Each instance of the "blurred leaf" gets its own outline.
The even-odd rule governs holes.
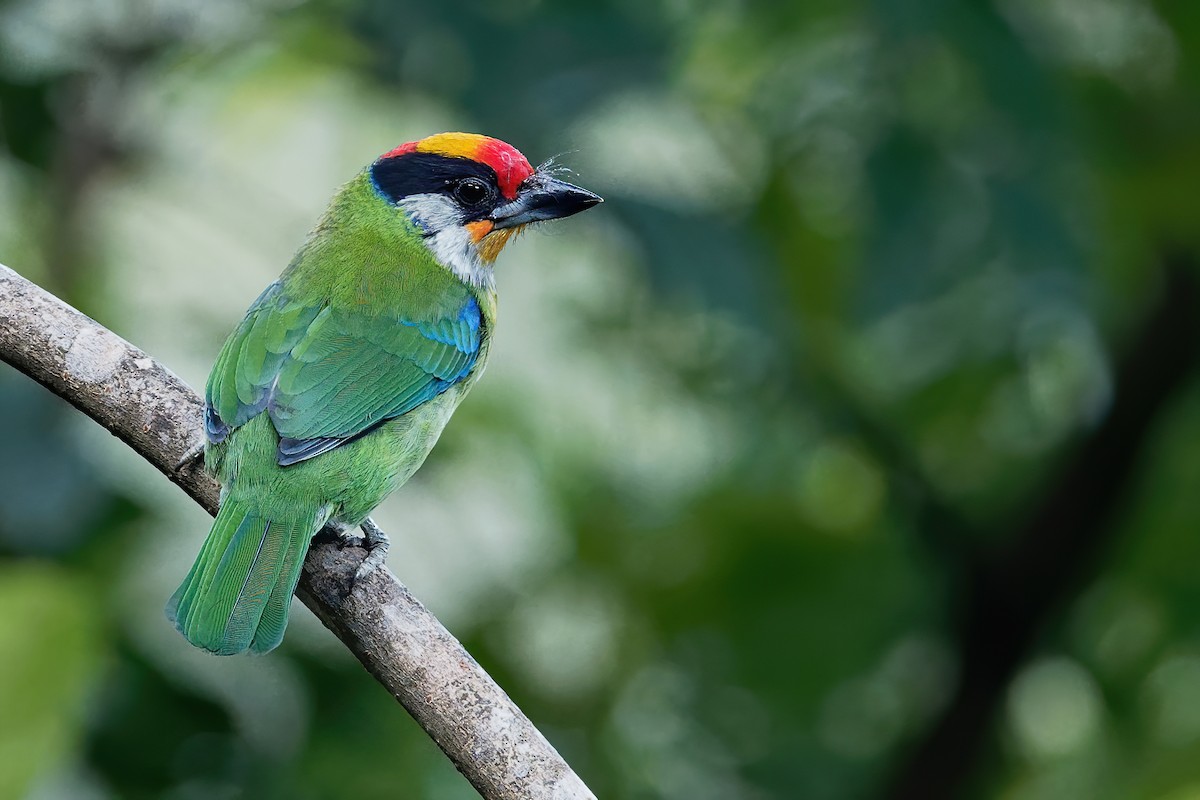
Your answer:
[[[0,708],[4,709],[5,724],[0,731],[0,797],[20,797],[37,777],[70,758],[81,737],[80,727],[84,721],[83,702],[102,660],[105,631],[87,580],[60,568],[33,562],[0,563],[0,653]]]

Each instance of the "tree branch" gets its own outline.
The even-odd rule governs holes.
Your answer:
[[[317,540],[308,554],[297,595],[419,723],[486,800],[595,800],[593,795],[522,712],[431,613],[386,569],[377,570],[359,583],[348,599],[340,596],[365,553],[359,549]],[[217,510],[219,487],[197,463],[174,469],[192,445],[199,443],[203,404],[186,384],[153,359],[102,326],[0,264],[0,357],[91,417],[142,456],[212,514]]]

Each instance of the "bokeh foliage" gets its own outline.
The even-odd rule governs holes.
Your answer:
[[[902,777],[956,707],[970,642],[988,646],[989,630],[970,627],[972,581],[1017,540],[1128,391],[1117,367],[1163,300],[1165,252],[1186,266],[1200,243],[1193,196],[1200,179],[1200,6],[1163,0],[854,0],[847,2],[503,2],[10,0],[0,5],[0,260],[54,290],[200,385],[222,336],[287,259],[337,184],[394,143],[444,129],[480,130],[516,143],[535,162],[553,157],[609,202],[575,221],[522,237],[500,261],[501,324],[491,369],[420,474],[380,511],[396,542],[391,561],[604,798],[839,798],[904,796]],[[160,613],[209,524],[151,469],[11,370],[0,375],[0,761],[0,796],[29,798],[370,797],[470,798],[474,794],[418,729],[310,617],[300,614],[283,649],[265,659],[216,660],[187,650]],[[1184,376],[1128,448],[1137,457],[1103,521],[1047,579],[1037,550],[988,596],[1021,598],[1024,580],[1049,582],[1055,599],[1027,622],[1028,645],[991,679],[974,746],[919,796],[1181,800],[1200,797],[1200,455],[1200,392],[1192,370],[1166,347],[1149,358]]]

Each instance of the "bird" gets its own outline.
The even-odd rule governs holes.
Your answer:
[[[279,278],[261,293],[219,351],[205,388],[204,467],[221,483],[220,508],[195,562],[166,607],[167,617],[191,644],[214,654],[266,653],[281,644],[302,565],[313,537],[327,524],[348,541],[362,542],[368,552],[353,579],[358,581],[382,564],[390,541],[369,515],[420,468],[456,408],[481,376],[488,361],[498,305],[493,264],[508,241],[531,224],[568,217],[602,202],[599,195],[560,179],[561,170],[545,165],[536,169],[513,145],[484,135],[449,131],[406,143],[383,154],[337,191],[325,213]]]

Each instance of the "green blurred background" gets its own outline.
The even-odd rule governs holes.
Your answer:
[[[390,566],[455,631],[602,798],[811,798],[1200,799],[1200,415],[1195,250],[1200,247],[1200,5],[1192,0],[966,0],[467,2],[414,3],[383,0],[11,0],[0,4],[0,261],[50,288],[201,387],[221,339],[294,250],[338,184],[392,145],[448,128],[485,132],[515,143],[536,163],[554,155],[607,204],[511,244],[497,266],[502,316],[489,372],[420,473],[378,513],[394,541]],[[266,658],[214,659],[184,646],[161,612],[210,523],[175,487],[81,415],[5,366],[0,390],[0,798],[48,800],[401,797],[449,800],[476,795],[405,714],[300,604],[284,647]]]

